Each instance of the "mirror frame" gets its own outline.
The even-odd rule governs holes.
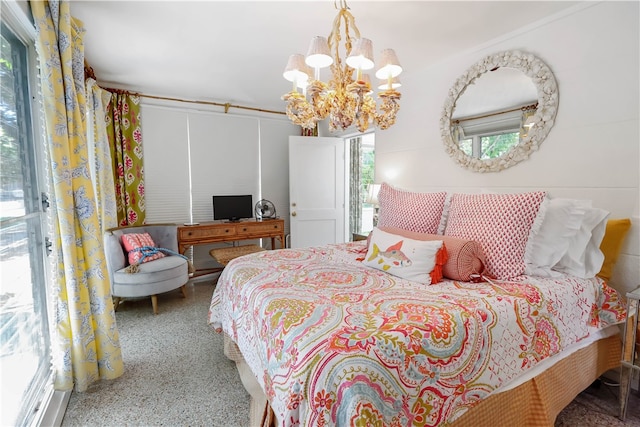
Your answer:
[[[549,67],[542,61],[532,54],[515,50],[504,51],[484,57],[458,78],[446,97],[440,121],[441,135],[447,154],[466,169],[478,172],[497,172],[510,167],[526,159],[536,150],[546,137],[553,126],[558,107],[558,89],[556,81]],[[468,155],[459,148],[458,142],[454,140],[452,133],[452,117],[456,102],[469,85],[473,84],[478,77],[497,67],[507,67],[520,70],[532,80],[537,89],[538,97],[538,108],[533,118],[534,124],[526,137],[521,140],[519,144],[501,156],[496,158],[482,160]]]

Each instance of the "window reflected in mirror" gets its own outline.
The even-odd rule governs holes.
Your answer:
[[[479,172],[497,172],[528,158],[544,139],[552,127],[558,104],[557,84],[549,68],[534,55],[518,51],[506,51],[485,57],[470,68],[454,83],[445,102],[441,119],[441,131],[446,152],[463,167]]]
[[[491,159],[500,157],[518,145],[527,134],[530,127],[530,119],[535,113],[537,105],[537,90],[531,79],[520,70],[506,67],[498,67],[481,76],[461,94],[456,103],[452,117],[452,133],[460,148],[466,155],[479,159]]]

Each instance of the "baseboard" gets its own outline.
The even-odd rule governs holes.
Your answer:
[[[32,427],[60,427],[68,404],[71,393],[71,391],[56,391],[51,389],[49,396],[43,400],[43,411],[41,411],[41,416],[36,418],[32,424]]]

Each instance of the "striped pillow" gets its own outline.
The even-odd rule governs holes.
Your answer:
[[[546,194],[545,192],[532,192],[515,194],[453,194],[451,197],[447,223],[444,234],[450,236],[473,240],[481,244],[487,261],[486,266],[488,274],[498,279],[509,279],[523,274],[525,270],[524,256],[527,243],[532,229],[538,227],[542,220],[542,216],[538,217],[540,206]]]
[[[129,264],[132,265],[138,264],[141,262],[147,262],[161,258],[165,256],[163,252],[158,252],[143,259],[143,253],[137,249],[144,247],[155,247],[154,241],[148,233],[129,233],[122,235],[122,243],[128,253]]]
[[[384,182],[380,188],[378,195],[379,207],[380,207],[378,223],[378,227],[392,227],[415,232],[436,234],[442,217],[446,196],[446,192],[433,193],[419,193],[406,191],[394,188]]]

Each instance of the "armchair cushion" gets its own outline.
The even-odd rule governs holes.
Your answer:
[[[136,273],[132,274],[128,272],[126,267],[118,270],[113,273],[113,294],[122,297],[135,297],[156,294],[172,290],[186,283],[188,279],[188,267],[185,259],[178,256],[168,256],[146,263],[141,263]]]
[[[163,252],[158,252],[144,256],[143,252],[138,249],[145,247],[157,247],[149,233],[144,233],[128,233],[122,235],[122,243],[125,249],[128,253],[129,264],[132,265],[156,260],[165,256]]]

